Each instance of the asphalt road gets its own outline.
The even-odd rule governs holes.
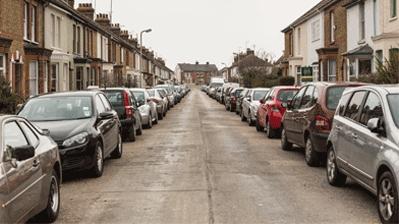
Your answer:
[[[138,138],[137,142],[124,145],[124,153],[121,160],[107,160],[103,177],[95,179],[79,175],[67,176],[61,190],[62,202],[59,223],[188,223],[347,223],[379,223],[375,197],[351,181],[343,188],[330,187],[326,179],[324,168],[310,168],[305,165],[303,152],[299,150],[292,152],[283,152],[280,148],[280,140],[268,140],[264,134],[256,132],[255,128],[241,122],[238,116],[225,110],[223,106],[212,100],[197,89],[193,90],[185,99],[168,113],[167,117],[151,130],[145,130],[144,135]]]

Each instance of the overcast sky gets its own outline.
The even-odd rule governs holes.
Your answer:
[[[244,50],[248,47],[272,53],[277,57],[281,56],[284,42],[282,33],[280,31],[321,0],[187,0],[113,0],[113,22],[122,24],[122,28],[138,34],[142,29],[152,28],[153,32],[144,36],[144,45],[155,51],[157,55],[165,58],[167,64],[173,71],[177,63],[193,63],[197,61],[204,63],[208,61],[222,68],[222,63],[230,64],[233,58],[233,52]],[[97,12],[109,13],[111,0],[77,0],[76,3],[95,3]]]

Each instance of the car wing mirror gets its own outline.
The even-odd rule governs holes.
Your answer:
[[[33,146],[29,145],[24,145],[26,146],[21,146],[15,147],[7,146],[7,148],[9,151],[11,155],[11,158],[16,160],[19,161],[24,161],[34,157],[35,155],[35,150]]]
[[[384,135],[385,133],[385,129],[382,120],[379,118],[373,118],[369,120],[367,124],[368,129],[373,133],[381,134]]]
[[[110,119],[113,118],[114,115],[113,112],[109,111],[101,113],[100,112],[99,118],[102,120]]]
[[[261,99],[260,102],[261,104],[265,104],[265,100],[263,99]]]
[[[42,134],[46,136],[50,136],[50,130],[48,129],[42,129]]]

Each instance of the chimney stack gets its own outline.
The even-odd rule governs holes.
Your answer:
[[[120,36],[121,34],[120,24],[118,23],[116,24],[111,24],[111,32],[113,32],[115,34]]]
[[[129,40],[129,34],[127,30],[122,30],[120,36],[121,38],[125,40]]]
[[[251,48],[247,48],[247,55],[255,55],[255,51],[250,49]]]
[[[95,22],[102,26],[103,27],[109,29],[111,27],[110,20],[108,16],[108,14],[100,14],[102,13],[98,14],[97,15]]]
[[[79,12],[88,18],[92,20],[94,20],[94,17],[95,11],[91,3],[80,3],[77,9],[78,13]]]
[[[73,8],[74,8],[75,2],[74,0],[67,0],[68,5]]]
[[[129,43],[136,47],[138,47],[138,43],[137,39],[133,38],[132,34],[131,36],[130,34],[128,41]]]

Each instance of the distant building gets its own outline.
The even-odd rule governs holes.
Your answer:
[[[214,77],[218,75],[218,69],[216,65],[215,64],[211,64],[208,62],[205,64],[201,64],[197,62],[194,64],[182,63],[177,65],[175,72],[176,77],[178,82],[180,83],[193,84],[199,85],[208,84],[210,80],[211,77]]]

